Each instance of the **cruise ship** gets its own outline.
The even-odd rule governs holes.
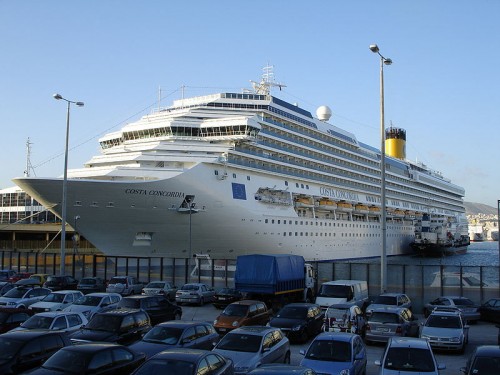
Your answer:
[[[279,85],[266,70],[261,82],[253,82],[253,89],[237,93],[226,92],[176,100],[168,107],[155,109],[149,114],[100,139],[100,154],[91,158],[82,168],[69,170],[67,184],[67,220],[78,217],[78,231],[106,255],[189,258],[196,254],[207,254],[214,259],[232,259],[241,254],[278,253],[299,254],[310,260],[350,259],[380,256],[382,243],[381,202],[381,151],[359,141],[355,135],[330,123],[332,111],[326,106],[319,107],[314,116],[307,110],[272,95],[271,88]],[[405,154],[406,132],[402,128],[386,128],[386,252],[387,256],[411,253],[419,221],[424,213],[460,221],[466,217],[463,203],[464,189],[425,165],[408,161]],[[22,177],[13,180],[17,185],[60,217],[63,178]]]

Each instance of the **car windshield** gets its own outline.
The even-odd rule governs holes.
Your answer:
[[[395,313],[377,312],[373,312],[370,318],[369,317],[369,322],[386,323],[399,323],[399,315]]]
[[[32,289],[28,288],[18,287],[13,289],[12,289],[5,294],[4,297],[11,298],[21,298],[30,290]]]
[[[118,316],[108,315],[100,315],[98,314],[93,317],[85,327],[85,329],[97,330],[98,331],[119,332],[122,320],[122,317]]]
[[[173,345],[177,344],[183,332],[183,329],[170,327],[155,326],[143,337],[143,341],[148,342],[153,342],[162,343],[166,344]]]
[[[46,281],[47,282],[61,282],[62,280],[62,278],[57,276],[49,276]]]
[[[96,280],[94,279],[82,279],[80,282],[81,285],[94,285],[96,284]]]
[[[41,301],[46,302],[51,302],[58,303],[63,302],[65,295],[60,293],[50,293]]]
[[[97,296],[93,296],[87,295],[82,297],[80,297],[76,302],[75,300],[74,305],[97,306],[98,306],[101,301],[103,297]]]
[[[160,289],[164,288],[165,284],[166,283],[160,282],[149,282],[151,283],[147,284],[146,288],[155,288]]]
[[[3,338],[0,342],[0,361],[3,362],[3,361],[12,359],[24,344],[24,341],[14,339],[10,338]]]
[[[42,368],[52,370],[58,370],[64,373],[81,374],[82,370],[86,369],[89,362],[91,358],[92,353],[80,353],[75,351],[67,350],[62,349],[53,354],[43,365]]]
[[[289,307],[284,307],[277,313],[276,317],[280,318],[297,319],[305,319],[307,316],[308,309],[309,308],[288,306]]]
[[[36,315],[34,315],[21,324],[21,327],[28,329],[49,329],[51,325],[54,318],[52,317],[48,317]]]
[[[336,320],[344,320],[348,319],[350,314],[348,309],[336,309],[329,308],[326,312],[325,317],[328,318],[332,318]]]
[[[127,284],[127,279],[123,277],[113,277],[109,282],[109,284],[119,284],[119,283],[123,284]]]
[[[199,286],[197,285],[196,285],[189,284],[185,285],[180,289],[185,290],[198,290],[199,288]]]
[[[246,316],[249,306],[245,305],[233,304],[229,304],[220,315],[227,316],[242,317]]]
[[[430,350],[411,348],[389,348],[383,367],[387,369],[399,371],[409,371],[417,373],[422,372],[431,372],[435,371],[435,364]]]
[[[235,294],[235,291],[233,289],[229,288],[223,288],[218,291],[219,294]]]
[[[195,373],[195,364],[190,362],[174,359],[150,359],[141,366],[134,374],[137,375],[164,374],[171,374],[194,375]]]
[[[140,308],[141,306],[141,301],[138,299],[126,298],[122,298],[118,304],[119,307],[136,308]]]
[[[348,298],[351,290],[349,286],[341,285],[329,285],[323,284],[320,289],[318,295],[318,296],[325,297],[344,298]]]
[[[426,327],[448,328],[458,329],[462,328],[461,321],[460,323],[460,318],[455,316],[450,316],[430,315],[425,325]]]
[[[393,296],[379,296],[374,299],[373,303],[376,304],[393,305],[397,305],[397,298]]]
[[[453,299],[454,304],[457,306],[474,306],[474,303],[470,300],[465,298],[462,298],[458,299]]]
[[[484,356],[486,357],[476,357],[472,366],[471,367],[471,374],[484,375],[496,375],[500,374],[500,357],[490,357]]]
[[[346,362],[350,362],[351,358],[351,351],[349,342],[326,340],[314,340],[311,344],[306,354],[306,358],[313,360],[323,361]]]
[[[260,349],[260,345],[263,337],[257,335],[253,335],[233,333],[227,333],[221,340],[217,346],[218,349],[225,350],[235,351],[240,352],[258,352]]]

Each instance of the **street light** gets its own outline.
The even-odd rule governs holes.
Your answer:
[[[66,99],[59,94],[54,94],[53,97],[57,100],[63,100],[67,102],[66,130],[65,149],[64,173],[63,180],[63,189],[61,217],[62,222],[61,233],[60,268],[60,272],[61,276],[65,275],[65,245],[66,227],[67,185],[68,154],[69,133],[70,117],[70,105],[75,104],[80,107],[84,106],[84,103],[82,102],[73,101]]]
[[[379,47],[375,44],[368,46],[372,52],[378,54],[380,57],[380,126],[381,148],[381,210],[382,232],[381,268],[381,293],[386,292],[387,282],[387,271],[386,236],[386,186],[385,155],[385,131],[384,108],[384,82],[383,69],[384,65],[392,65],[392,60],[383,56],[379,51]]]

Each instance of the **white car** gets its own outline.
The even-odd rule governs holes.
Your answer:
[[[64,309],[63,311],[74,312],[81,312],[86,318],[90,320],[95,313],[101,312],[109,309],[116,308],[118,304],[122,297],[119,293],[90,293],[83,296],[72,304]]]
[[[35,286],[25,285],[27,286],[19,286],[12,289],[3,295],[0,299],[0,307],[15,308],[27,308],[31,305],[41,300],[53,291],[49,290],[51,289]]]
[[[60,330],[69,333],[77,331],[88,323],[88,319],[81,313],[77,312],[53,311],[43,312],[35,314],[24,322],[18,327],[13,329],[12,331],[37,329],[56,330]]]
[[[63,290],[61,291],[55,291],[46,296],[44,299],[29,306],[28,308],[32,310],[36,313],[50,311],[62,311],[66,307],[67,307],[83,296],[83,292],[72,290]]]

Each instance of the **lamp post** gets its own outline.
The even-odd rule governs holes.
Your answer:
[[[383,69],[384,65],[391,65],[393,60],[386,58],[380,53],[379,48],[376,44],[369,45],[369,47],[372,52],[378,54],[380,57],[380,126],[381,148],[381,212],[382,238],[381,261],[381,293],[386,292],[387,282],[387,265],[386,242],[387,241],[386,234],[386,185],[385,150],[385,131],[384,108],[384,82]]]
[[[53,94],[54,99],[66,101],[67,105],[66,128],[65,150],[65,154],[64,167],[62,200],[61,217],[62,222],[61,233],[60,268],[60,272],[61,276],[65,274],[65,245],[66,227],[67,185],[68,154],[69,133],[70,119],[70,105],[74,104],[80,107],[84,106],[84,103],[82,102],[73,101],[66,99],[59,94]]]

